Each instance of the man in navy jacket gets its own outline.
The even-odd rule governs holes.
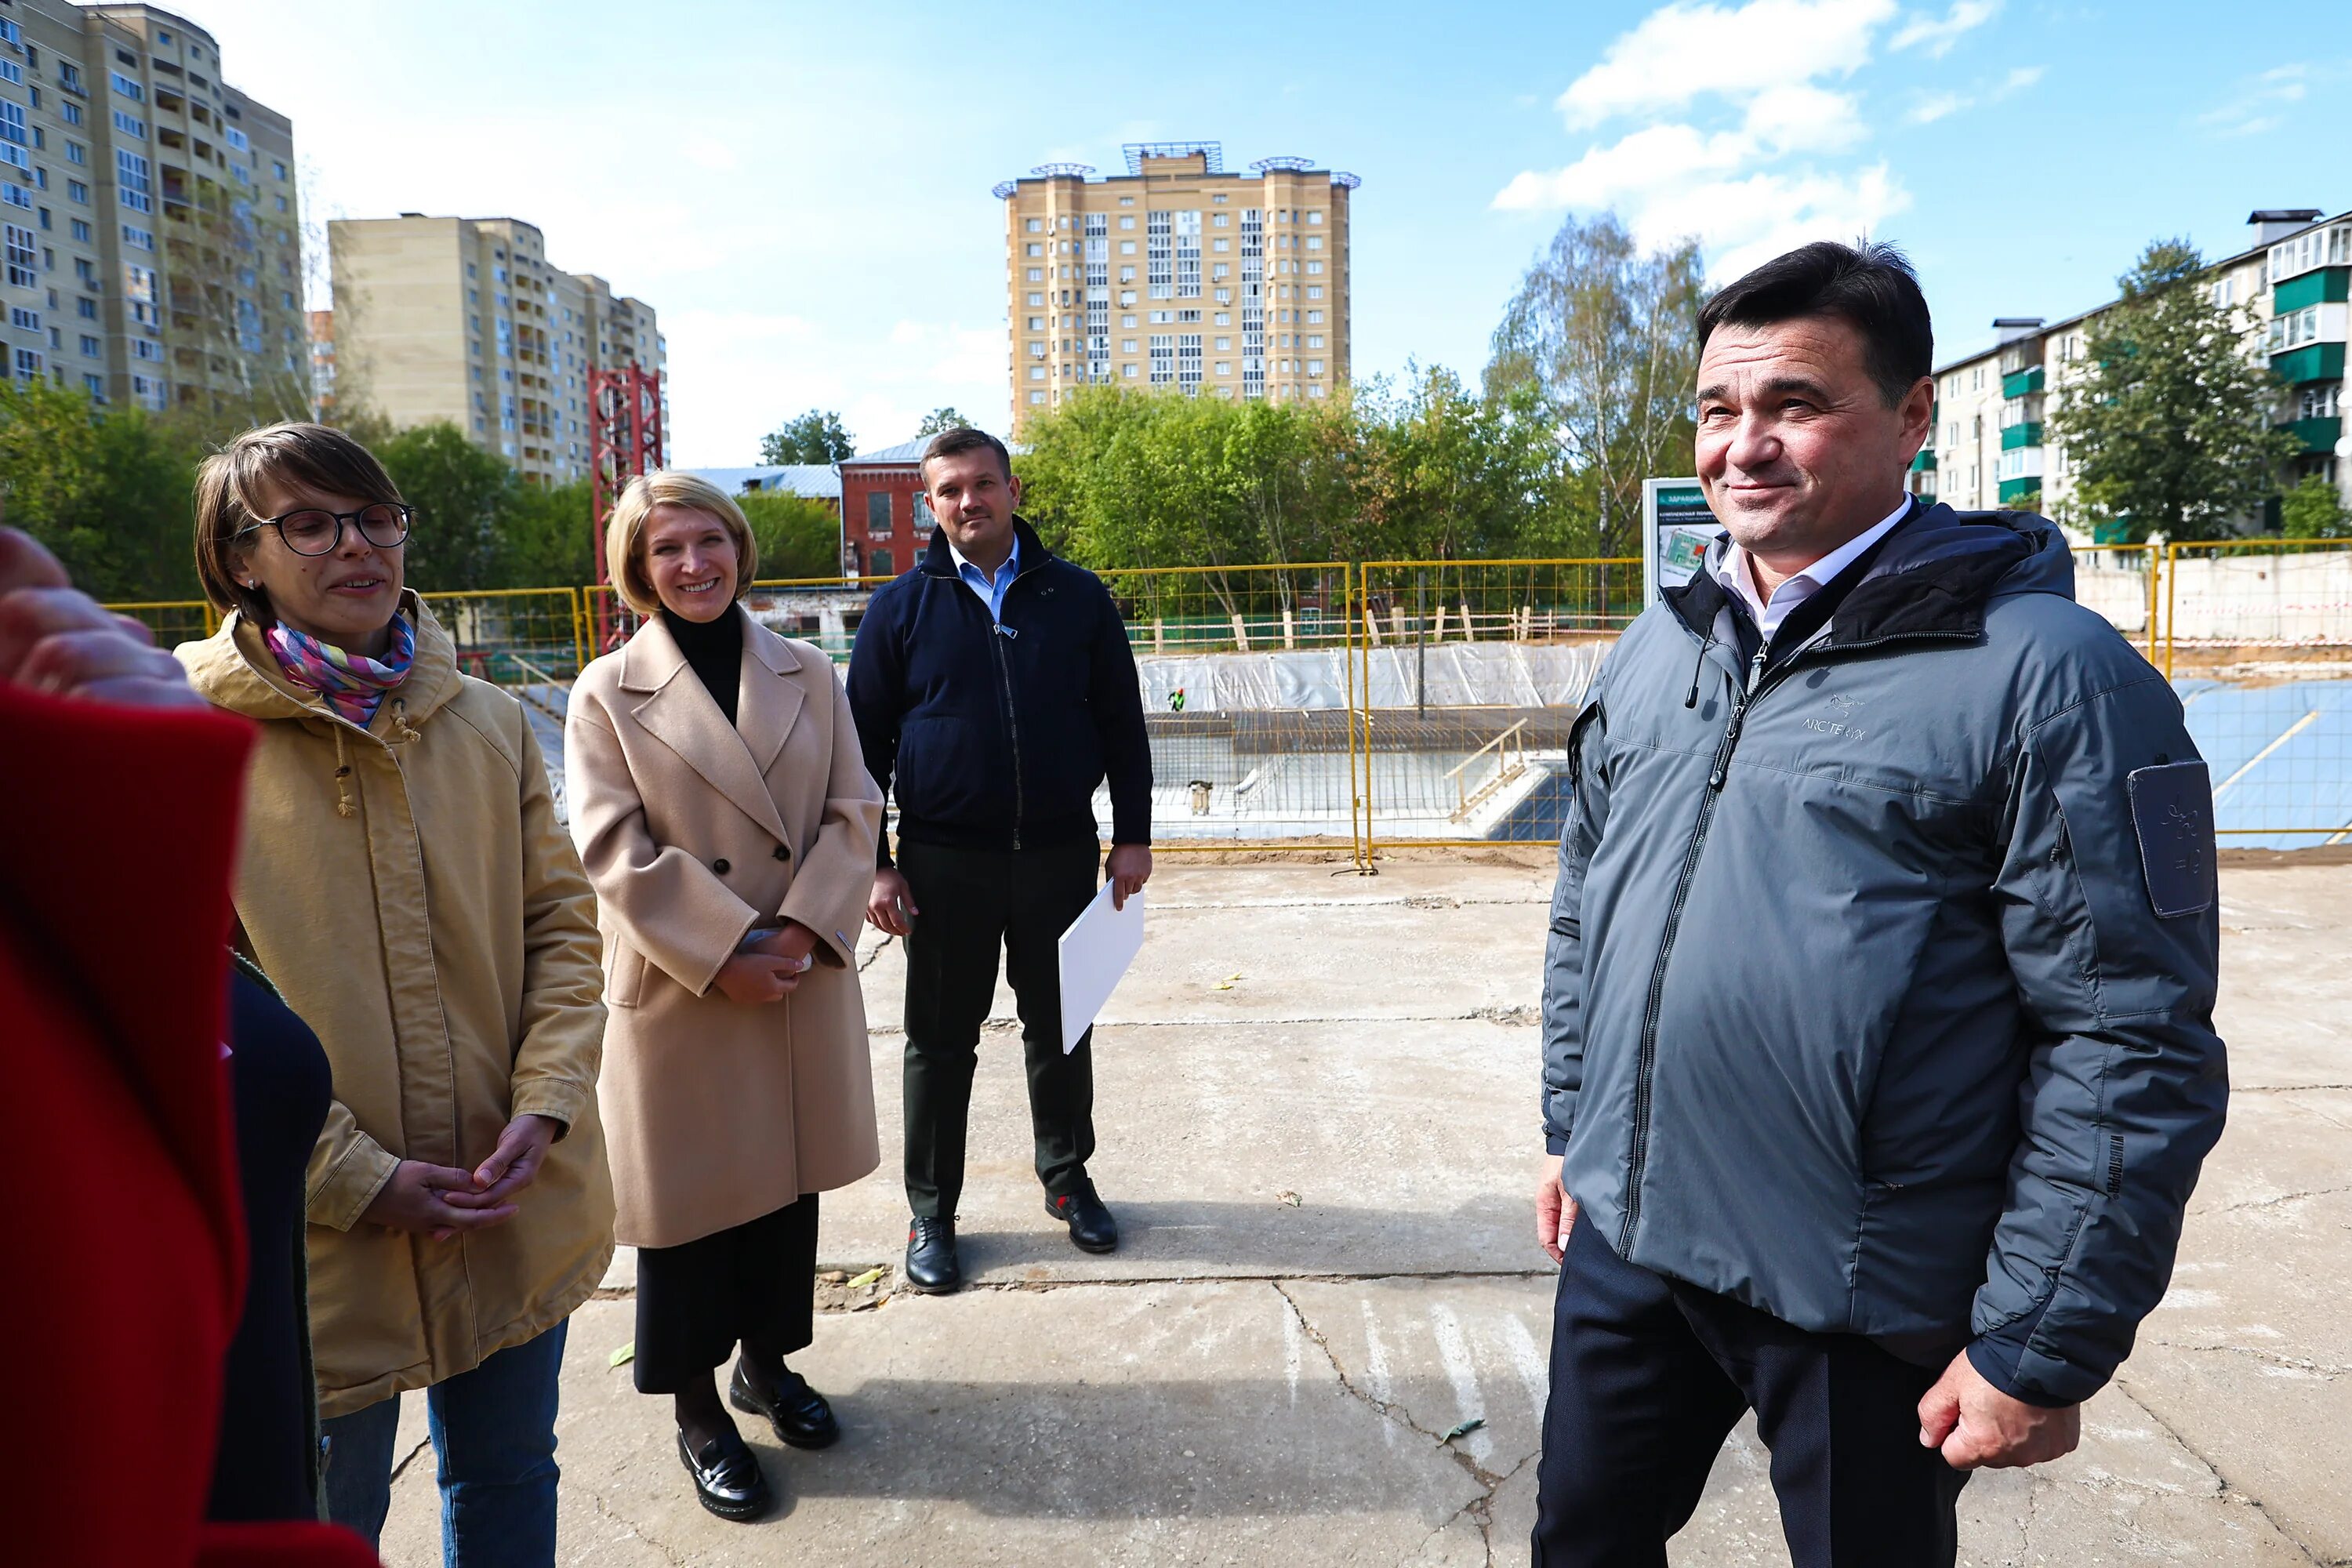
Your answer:
[[[1090,1034],[1063,1053],[1056,941],[1096,895],[1098,845],[1093,791],[1108,778],[1114,844],[1102,868],[1120,905],[1150,879],[1150,763],[1137,674],[1121,616],[1099,578],[1054,555],[1015,511],[1022,492],[1003,444],[982,431],[959,427],[934,437],[921,458],[927,496],[939,522],[921,564],[877,591],[859,628],[846,685],[867,768],[899,806],[898,858],[883,835],[868,921],[906,941],[905,1181],[912,1214],[906,1265],[908,1282],[924,1292],[951,1292],[962,1282],[953,1236],[978,1040],[994,991],[1000,945],[1022,1020],[1037,1169],[1051,1215],[1066,1223],[1074,1244],[1092,1253],[1115,1249],[1118,1227],[1085,1171],[1094,1147]]]

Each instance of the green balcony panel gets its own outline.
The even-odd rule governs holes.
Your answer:
[[[2015,398],[2041,393],[2044,390],[2044,366],[2036,365],[2027,369],[2007,374],[2003,378],[2002,388],[2004,398]]]
[[[2000,446],[2004,451],[2042,446],[2042,425],[2038,422],[2029,422],[2007,426],[2002,429]]]
[[[2317,269],[2299,275],[2277,285],[2273,291],[2273,314],[2281,315],[2325,302],[2345,302],[2352,292],[2352,268],[2336,267]]]
[[[2270,361],[2271,369],[2291,385],[2320,381],[2340,381],[2345,374],[2346,344],[2342,342],[2315,342],[2303,345],[2291,351],[2272,354]]]
[[[1999,503],[2006,507],[2030,497],[2038,497],[2042,488],[2042,480],[2039,476],[2000,480],[1999,487]]]
[[[2280,427],[2292,432],[2302,444],[2302,448],[2305,453],[2332,454],[2343,432],[2343,422],[2340,416],[2306,418],[2291,422]]]
[[[1932,449],[1924,447],[1917,454],[1910,466],[1911,471],[1925,472],[1936,471],[1937,466],[1936,455]]]

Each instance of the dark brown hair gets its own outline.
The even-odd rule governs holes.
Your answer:
[[[240,534],[262,521],[252,500],[269,488],[297,486],[325,494],[352,497],[368,503],[402,504],[403,499],[383,466],[365,446],[339,429],[315,423],[286,422],[246,431],[200,464],[194,489],[194,543],[197,571],[205,595],[217,611],[239,610],[249,619],[268,626],[275,618],[264,591],[240,584],[236,574]]]
[[[1011,478],[1009,451],[1003,443],[988,432],[971,426],[958,426],[935,435],[925,447],[919,462],[919,469],[928,489],[928,463],[931,460],[984,447],[995,453],[1003,475],[1009,481]]]
[[[1835,316],[1851,323],[1864,340],[1865,366],[1888,408],[1896,407],[1919,380],[1932,372],[1933,341],[1930,313],[1909,261],[1892,245],[1866,242],[1855,247],[1822,240],[1783,254],[1726,286],[1707,301],[1697,319],[1700,349],[1717,326],[1765,327],[1807,316]]]

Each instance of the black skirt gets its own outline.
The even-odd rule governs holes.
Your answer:
[[[634,1381],[641,1394],[674,1394],[703,1381],[741,1343],[748,1354],[772,1367],[812,1342],[819,1197],[806,1193],[794,1203],[755,1219],[676,1247],[638,1250]]]

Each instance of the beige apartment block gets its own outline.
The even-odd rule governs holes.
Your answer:
[[[145,5],[72,5],[64,0],[12,0],[0,7],[0,241],[5,241],[5,363],[20,382],[44,377],[106,402],[264,418],[300,414],[309,408],[295,157],[289,121],[224,82],[218,46],[206,31],[171,12]]]
[[[994,187],[1005,208],[1011,387],[1015,429],[1080,384],[1167,388],[1228,398],[1324,398],[1349,382],[1350,362],[1349,216],[1356,175],[1317,168],[1308,158],[1271,157],[1252,164],[1248,173],[1226,173],[1218,142],[1129,143],[1125,146],[1127,174],[1097,178],[1090,165],[1051,163]]]
[[[2347,305],[2352,281],[2352,212],[2326,218],[2319,208],[2254,211],[2247,247],[2210,265],[2198,280],[2213,304],[2231,314],[2246,357],[2275,372],[2281,388],[2273,422],[2295,434],[2303,447],[2284,482],[2315,473],[2327,479],[2352,503],[2352,443],[2345,439]],[[2046,427],[2051,401],[2066,395],[2089,369],[2088,345],[2110,303],[2053,322],[2040,318],[2000,318],[1993,347],[1937,367],[1936,429],[1912,473],[1914,490],[1967,510],[2030,505],[2064,523],[2073,520],[2077,475],[2065,446]]]
[[[591,462],[590,373],[635,363],[653,373],[666,370],[666,348],[651,305],[614,294],[604,278],[564,271],[549,262],[541,231],[520,219],[442,217],[411,213],[394,218],[335,220],[329,226],[334,309],[329,321],[313,322],[312,333],[331,361],[337,406],[346,418],[365,409],[402,429],[446,420],[538,483],[559,483],[587,477]]]

